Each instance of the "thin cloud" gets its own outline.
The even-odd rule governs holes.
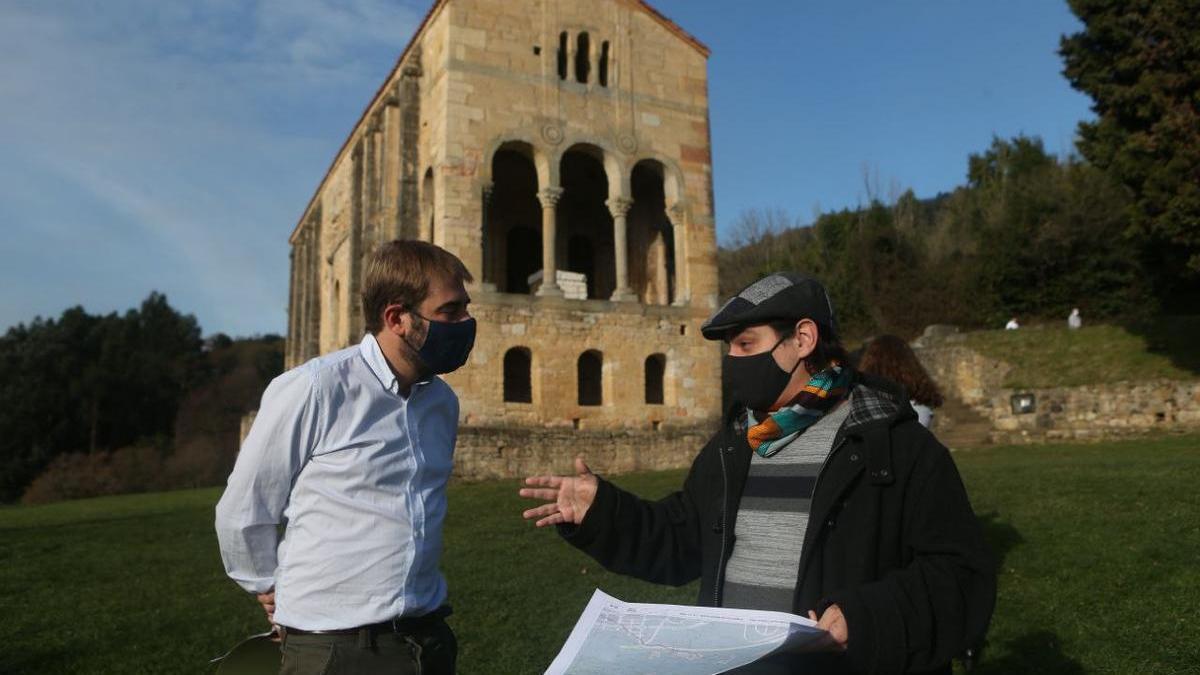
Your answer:
[[[196,313],[206,330],[239,333],[283,331],[287,293],[287,236],[334,151],[415,28],[420,10],[380,0],[264,0],[257,2],[162,3],[156,0],[120,0],[97,5],[84,3],[62,6],[34,3],[0,5],[0,94],[8,108],[0,128],[0,175],[28,172],[29,180],[0,187],[4,228],[21,239],[12,251],[51,250],[38,278],[18,275],[0,252],[0,286],[20,290],[24,301],[0,306],[0,327],[28,320],[30,306],[45,315],[79,302],[97,311],[131,306],[152,289],[165,290],[179,308]],[[107,234],[111,260],[105,251],[64,251],[61,242],[72,231]],[[102,272],[82,293],[70,274],[85,263]],[[146,288],[130,289],[131,276]],[[19,200],[4,191],[22,189]],[[125,254],[140,255],[132,267]]]

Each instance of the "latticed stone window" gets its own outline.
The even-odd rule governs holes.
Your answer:
[[[559,33],[556,55],[557,74],[560,80],[566,80],[571,76],[578,83],[587,84],[590,80],[593,67],[592,38],[586,30],[574,35],[574,52],[570,49],[572,37],[566,30]],[[595,64],[596,80],[601,87],[609,87],[609,81],[611,48],[609,41],[605,40],[600,42]],[[535,54],[540,52],[539,48],[535,48]]]

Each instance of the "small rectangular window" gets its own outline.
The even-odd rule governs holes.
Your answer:
[[[609,41],[602,42],[598,66],[598,82],[603,87],[608,87],[608,81]]]
[[[587,84],[590,72],[590,40],[587,32],[581,32],[577,37],[577,44],[575,58],[575,78],[577,82]]]
[[[567,66],[568,56],[567,52],[568,42],[568,36],[565,31],[560,33],[559,40],[559,44],[557,54],[557,70],[559,78],[565,80],[567,76]]]

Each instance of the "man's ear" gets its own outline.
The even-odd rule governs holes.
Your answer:
[[[397,335],[402,335],[410,328],[408,315],[402,305],[389,305],[383,309],[382,320],[383,329]]]
[[[813,353],[819,338],[819,330],[815,322],[810,319],[800,319],[795,325],[795,333],[794,337],[797,341],[799,349],[800,358],[804,359]]]

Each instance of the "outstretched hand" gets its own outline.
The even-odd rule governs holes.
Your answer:
[[[585,463],[582,457],[575,457],[575,476],[537,476],[525,478],[526,487],[519,490],[519,495],[524,498],[541,500],[549,503],[523,511],[523,517],[527,520],[536,520],[537,527],[568,523],[577,525],[581,523],[594,500],[597,490],[598,480]]]

